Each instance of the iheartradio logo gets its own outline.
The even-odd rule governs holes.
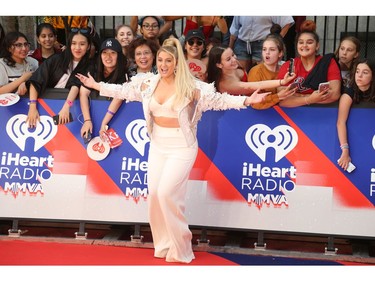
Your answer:
[[[130,144],[137,150],[140,155],[144,156],[145,154],[145,149],[146,145],[150,140],[147,133],[147,128],[146,121],[143,119],[137,119],[128,124],[127,128],[126,126],[125,135]]]
[[[271,147],[275,149],[275,162],[277,162],[281,159],[293,149],[296,145],[298,141],[298,136],[296,132],[292,127],[285,125],[281,125],[271,129],[267,126],[263,124],[257,124],[250,127],[247,131],[245,136],[245,140],[247,144],[257,155],[261,160],[265,162],[266,158],[266,153],[267,149]]]
[[[23,151],[25,150],[26,142],[28,138],[34,138],[34,152],[38,150],[51,140],[56,135],[57,131],[57,127],[53,123],[53,119],[49,116],[40,116],[40,121],[36,126],[35,130],[30,131],[26,122],[27,115],[21,114],[17,114],[9,119],[6,126],[6,131],[8,135],[19,148]]]

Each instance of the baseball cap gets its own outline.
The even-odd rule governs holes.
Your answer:
[[[205,37],[203,33],[200,29],[193,29],[188,31],[185,37],[185,42],[193,38],[198,38],[204,41],[205,43]]]
[[[113,38],[109,38],[104,41],[103,41],[101,45],[100,52],[101,52],[105,49],[110,49],[115,51],[119,53],[122,53],[122,49],[121,45],[118,41],[117,39]]]

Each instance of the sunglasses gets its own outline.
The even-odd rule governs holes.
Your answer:
[[[205,43],[201,40],[197,39],[193,40],[195,39],[190,39],[186,42],[191,46],[195,45],[194,44],[194,43],[198,45],[199,46],[203,45]]]
[[[78,33],[78,32],[82,34],[86,34],[90,33],[90,29],[86,28],[72,28],[69,30],[73,33]]]

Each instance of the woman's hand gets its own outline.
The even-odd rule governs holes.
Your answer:
[[[38,111],[35,103],[33,103],[29,105],[29,109],[27,119],[26,118],[26,123],[28,123],[28,127],[30,128],[34,128],[37,126],[37,122],[41,121],[40,120],[39,112]]]
[[[26,94],[27,92],[27,88],[25,82],[23,82],[18,86],[17,93],[18,95],[22,95],[21,96]]]
[[[89,88],[94,89],[99,91],[100,90],[100,86],[91,75],[89,72],[87,77],[81,74],[76,74],[76,76],[81,82],[84,86]]]
[[[326,101],[329,97],[330,93],[329,94],[329,89],[320,92],[317,90],[310,94],[309,100],[309,104],[318,103]]]
[[[85,121],[84,121],[80,131],[82,139],[83,137],[88,135],[88,133],[91,133],[92,136],[92,133],[93,125],[91,120],[87,120]]]
[[[351,163],[351,157],[350,159],[349,151],[348,149],[344,149],[342,152],[341,156],[338,161],[338,164],[342,169],[347,170],[349,163],[350,161]]]
[[[262,93],[258,93],[262,90],[258,89],[255,92],[246,98],[244,104],[247,106],[252,106],[250,105],[255,104],[263,102],[266,96],[272,93],[270,92]]]
[[[108,131],[108,125],[104,124],[102,124],[100,129],[99,131],[99,135],[102,141],[105,141],[103,142],[107,141],[106,134],[107,129]]]
[[[60,111],[58,115],[59,115],[59,123],[57,124],[64,124],[69,123],[70,119],[69,121],[69,107],[66,102]]]
[[[33,73],[32,71],[28,71],[24,72],[20,78],[23,82],[24,82],[30,79]]]
[[[297,74],[293,73],[290,75],[289,76],[289,72],[285,72],[287,73],[285,74],[283,79],[280,80],[280,86],[285,86],[290,82],[297,76],[295,75]]]
[[[294,94],[295,94],[297,88],[292,88],[291,90],[291,85],[293,84],[290,84],[287,88],[283,89],[277,93],[279,100],[283,100]]]

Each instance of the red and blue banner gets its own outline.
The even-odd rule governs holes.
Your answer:
[[[191,174],[188,188],[186,212],[190,224],[200,226],[284,231],[355,236],[375,236],[375,230],[375,124],[371,120],[375,114],[373,108],[353,107],[348,122],[349,141],[352,161],[356,168],[351,174],[343,170],[336,164],[341,152],[336,129],[337,107],[315,107],[281,108],[277,106],[266,110],[247,109],[239,111],[234,110],[204,113],[198,129],[199,153]],[[109,124],[123,141],[122,145],[111,149],[98,143],[90,143],[92,151],[100,161],[96,161],[88,156],[87,147],[80,135],[82,117],[78,99],[71,109],[74,121],[65,125],[54,125],[52,118],[62,107],[64,100],[54,99],[38,99],[41,121],[34,130],[28,129],[25,121],[28,108],[26,98],[13,105],[0,107],[0,218],[31,218],[115,222],[147,222],[147,155],[149,144],[141,103],[124,103]],[[91,99],[90,104],[95,136],[111,101]],[[104,153],[108,156],[100,158]]]

